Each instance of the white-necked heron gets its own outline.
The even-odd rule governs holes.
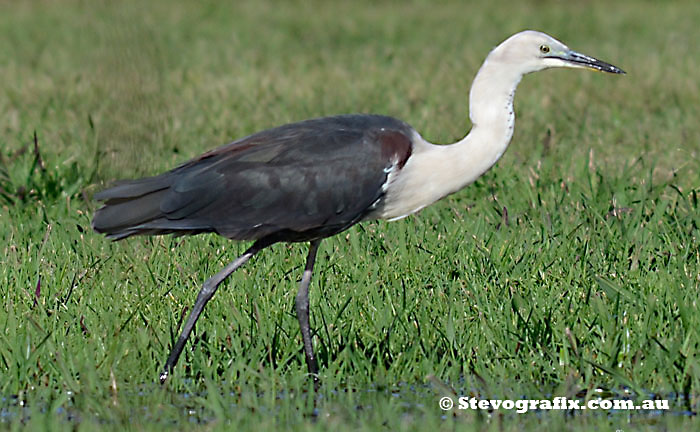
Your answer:
[[[536,31],[524,31],[510,37],[491,51],[475,77],[470,93],[470,117],[473,127],[464,138],[451,145],[435,145],[427,141],[409,125],[392,117],[364,114],[344,115],[307,120],[259,132],[210,151],[158,176],[123,182],[94,195],[105,204],[96,212],[92,224],[95,230],[117,241],[133,235],[190,234],[213,232],[233,240],[251,240],[255,242],[244,253],[204,283],[180,335],[172,349],[160,377],[163,382],[173,369],[198,318],[222,281],[261,250],[277,242],[311,242],[296,301],[296,307],[308,370],[316,378],[318,373],[309,324],[309,285],[317,251],[322,239],[337,234],[362,221],[376,219],[396,220],[407,216],[468,185],[490,168],[504,153],[513,134],[514,122],[513,97],[517,86],[524,74],[554,67],[585,68],[619,74],[625,73],[612,65],[574,51],[552,37]]]

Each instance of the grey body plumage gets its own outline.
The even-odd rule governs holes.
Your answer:
[[[378,206],[384,193],[382,189],[394,161],[405,159],[410,152],[411,127],[395,118],[373,115],[347,115],[314,119],[286,125],[260,132],[213,150],[158,176],[124,182],[96,194],[95,198],[106,204],[95,213],[93,228],[116,240],[139,234],[189,234],[213,232],[234,240],[255,240],[270,236],[281,241],[305,241],[329,236],[342,231],[365,217],[369,211]]]

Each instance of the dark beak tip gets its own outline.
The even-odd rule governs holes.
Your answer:
[[[603,71],[610,73],[619,74],[623,75],[627,73],[626,72],[620,68],[616,66],[608,64],[607,68],[603,69]]]
[[[593,69],[596,69],[603,72],[615,74],[619,74],[623,75],[627,73],[626,72],[620,68],[610,64],[606,64],[604,65],[598,65],[598,67],[595,65],[592,66]]]

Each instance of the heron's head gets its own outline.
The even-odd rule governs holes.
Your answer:
[[[504,63],[520,73],[524,74],[554,67],[583,68],[599,71],[620,74],[626,73],[617,67],[607,63],[572,50],[563,43],[544,33],[529,30],[515,34],[503,42],[493,50],[489,56],[489,61],[495,61]]]

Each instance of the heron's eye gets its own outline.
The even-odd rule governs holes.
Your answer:
[[[541,53],[546,54],[550,52],[550,47],[547,45],[541,45],[540,48]]]

